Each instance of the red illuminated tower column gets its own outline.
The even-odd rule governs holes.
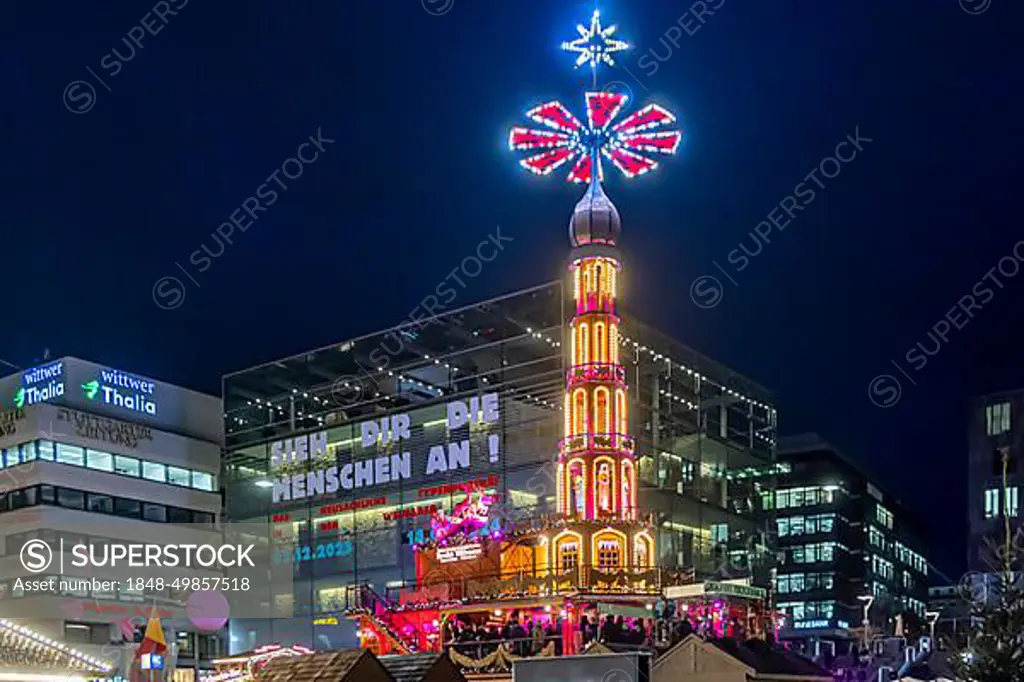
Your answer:
[[[628,407],[625,371],[619,360],[620,319],[615,311],[622,262],[616,243],[622,228],[619,214],[594,173],[588,189],[575,208],[569,227],[572,248],[570,268],[575,312],[569,324],[569,352],[564,403],[564,434],[558,454],[558,502],[560,512],[571,519],[607,524],[588,538],[578,538],[589,546],[578,547],[581,562],[598,568],[651,567],[655,556],[652,532],[636,532],[637,509],[637,469],[634,441],[628,434]],[[555,563],[563,563],[557,555],[567,548],[555,546]]]

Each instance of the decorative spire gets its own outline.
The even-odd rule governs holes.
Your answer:
[[[602,189],[599,174],[591,174],[588,189],[575,207],[569,226],[570,241],[575,248],[593,244],[602,244],[614,246],[621,233],[621,220],[618,210]],[[599,166],[597,146],[593,146],[590,153],[591,167]]]

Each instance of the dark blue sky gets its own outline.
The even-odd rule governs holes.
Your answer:
[[[557,47],[589,13],[592,3],[526,0],[510,3],[456,1],[437,17],[419,3],[144,2],[18,3],[7,8],[1,34],[3,233],[8,283],[0,357],[25,366],[48,349],[215,391],[222,373],[398,322],[497,225],[515,242],[458,296],[459,305],[559,276],[567,251],[566,219],[580,191],[556,178],[527,178],[504,147],[508,130],[532,104],[558,97],[579,111],[579,74]],[[978,392],[1024,385],[1021,336],[1023,275],[1007,279],[918,372],[903,357],[945,316],[1024,235],[1021,219],[1023,8],[1016,0],[962,0],[948,0],[870,3],[727,0],[701,25],[681,2],[613,0],[601,9],[637,47],[615,74],[640,101],[658,101],[678,113],[688,138],[683,152],[653,175],[631,182],[612,177],[607,188],[623,214],[631,310],[776,392],[784,434],[816,429],[859,461],[927,518],[937,562],[954,580],[963,558],[967,397]],[[718,270],[751,232],[842,140],[857,129],[871,140],[812,200],[729,284]],[[216,229],[316,130],[335,140],[203,273],[187,262]],[[881,410],[869,401],[868,383],[883,372],[898,376],[904,389],[897,404]],[[724,281],[723,298],[710,310],[693,305],[690,284],[704,274]],[[183,279],[185,300],[173,311],[154,305],[153,284],[166,275]],[[673,33],[679,46],[658,42],[674,23],[698,31]],[[134,56],[121,40],[143,35]],[[893,358],[917,385],[896,372]]]

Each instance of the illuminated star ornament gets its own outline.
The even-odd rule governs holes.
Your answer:
[[[675,116],[660,106],[651,104],[615,122],[628,100],[627,94],[612,92],[586,92],[586,124],[578,119],[561,102],[553,101],[537,106],[526,113],[526,117],[545,128],[514,127],[510,132],[509,145],[511,150],[530,153],[519,162],[524,168],[538,175],[548,175],[565,164],[572,164],[567,179],[576,183],[589,183],[596,172],[596,180],[604,180],[602,159],[607,159],[629,179],[655,169],[658,163],[651,155],[671,155],[676,153],[683,137],[681,131],[670,127],[676,120]],[[581,53],[576,66],[589,62],[594,70],[601,64],[614,65],[611,53],[627,48],[626,42],[610,38],[616,27],[601,29],[599,15],[595,10],[589,30],[581,25],[578,29],[582,37],[574,41],[563,43],[563,49]]]
[[[566,179],[576,183],[590,183],[592,171],[592,157],[598,156],[598,179],[603,180],[601,157],[610,160],[628,179],[655,169],[658,164],[650,154],[673,155],[682,141],[682,131],[664,128],[677,120],[665,108],[651,104],[612,125],[627,101],[625,93],[589,92],[585,94],[587,123],[582,123],[560,102],[554,101],[543,104],[527,112],[528,118],[549,129],[516,127],[511,130],[509,143],[512,150],[537,152],[519,161],[524,168],[539,175],[547,175],[567,163],[574,162]]]
[[[592,16],[589,29],[580,23],[577,27],[580,37],[575,40],[562,43],[562,49],[579,54],[576,64],[577,68],[589,63],[593,70],[601,63],[611,66],[616,65],[611,54],[628,49],[628,43],[612,37],[618,27],[612,26],[602,29],[599,12],[595,10]]]

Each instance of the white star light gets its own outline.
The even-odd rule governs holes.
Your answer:
[[[599,12],[595,10],[589,29],[581,24],[576,26],[581,37],[570,42],[562,42],[562,49],[580,54],[575,64],[577,68],[587,63],[595,69],[600,62],[610,66],[616,65],[611,54],[627,49],[629,46],[627,42],[612,37],[617,28],[615,25],[602,29],[600,22]]]

